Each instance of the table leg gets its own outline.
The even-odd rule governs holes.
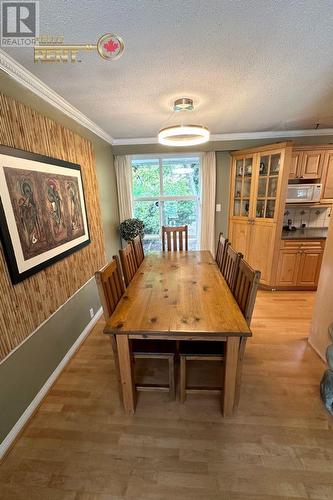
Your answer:
[[[115,367],[118,385],[119,397],[121,401],[121,403],[123,403],[122,396],[122,388],[120,374],[117,344],[116,337],[113,333],[111,336],[110,334],[110,339],[114,357]]]
[[[224,417],[232,416],[233,412],[235,398],[236,382],[240,338],[235,336],[236,337],[228,337],[226,345],[225,366],[224,388],[223,395],[223,413]]]
[[[242,374],[243,362],[245,351],[245,350],[247,339],[246,337],[242,337],[240,341],[239,353],[238,358],[238,362],[236,380],[235,400],[234,401],[234,412],[237,410],[239,402],[240,397],[241,383]]]
[[[130,414],[134,414],[135,410],[135,390],[133,372],[133,368],[131,360],[131,356],[129,342],[127,335],[117,335],[116,338],[117,343],[118,357],[120,376],[122,391],[122,397],[125,413]]]

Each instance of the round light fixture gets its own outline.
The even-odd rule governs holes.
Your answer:
[[[181,111],[188,110],[190,111],[194,109],[193,102],[193,100],[189,98],[178,98],[174,103],[174,108],[173,106],[174,111]]]
[[[158,136],[158,140],[160,144],[171,146],[187,146],[198,145],[207,142],[209,139],[210,134],[208,128],[198,125],[176,125],[178,126],[167,127],[159,131]]]
[[[192,146],[202,144],[208,141],[210,136],[210,132],[206,127],[199,125],[180,124],[180,125],[166,127],[160,130],[158,134],[158,140],[160,144],[177,147]],[[174,102],[174,106],[173,108],[175,112],[185,112],[192,111],[194,108],[192,99],[186,98],[179,98]]]

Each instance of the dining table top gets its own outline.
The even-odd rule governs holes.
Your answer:
[[[149,336],[153,334],[159,336],[196,336],[207,338],[211,335],[232,336],[252,336],[251,331],[234,297],[209,251],[185,251],[181,252],[167,252],[151,253],[146,256],[111,317],[107,322],[103,333]]]

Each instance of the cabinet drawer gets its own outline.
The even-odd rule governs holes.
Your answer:
[[[281,240],[281,249],[294,249],[298,250],[313,249],[323,249],[325,245],[325,240]]]

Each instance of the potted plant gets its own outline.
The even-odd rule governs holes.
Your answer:
[[[119,229],[121,237],[127,242],[132,240],[138,235],[140,235],[143,240],[144,234],[144,223],[140,220],[135,218],[131,218],[125,220],[120,224]]]

